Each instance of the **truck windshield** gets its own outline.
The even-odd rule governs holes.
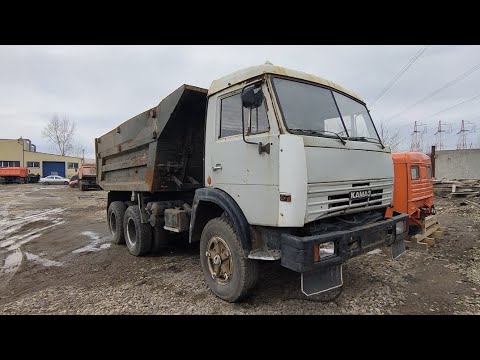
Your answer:
[[[326,137],[338,137],[333,132],[345,139],[359,141],[371,141],[381,143],[370,116],[365,105],[338,92],[322,87],[301,82],[278,77],[274,77],[273,81],[277,97],[286,125],[290,132],[297,132],[297,130],[304,130],[311,131],[310,136],[321,134]]]

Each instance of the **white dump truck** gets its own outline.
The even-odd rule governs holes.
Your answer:
[[[115,243],[126,243],[129,252],[136,256],[144,255],[167,244],[171,234],[182,234],[192,243],[199,242],[201,266],[208,286],[215,295],[229,302],[239,301],[255,286],[259,261],[280,261],[282,266],[299,273],[301,289],[306,296],[327,292],[343,285],[342,264],[350,258],[383,246],[390,246],[394,259],[405,252],[404,238],[408,230],[408,215],[391,212],[394,175],[390,149],[382,144],[364,101],[354,93],[328,80],[301,72],[266,64],[244,69],[214,81],[208,90],[184,84],[154,107],[124,122],[111,131],[95,140],[97,161],[97,183],[108,192],[107,221]]]

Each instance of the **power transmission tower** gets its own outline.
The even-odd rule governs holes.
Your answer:
[[[461,123],[461,127],[459,132],[457,132],[457,135],[459,135],[457,145],[457,149],[467,149],[472,147],[472,143],[470,143],[470,146],[468,145],[467,136],[469,132],[475,132],[476,129],[472,122],[462,120]],[[466,125],[470,127],[468,129]]]
[[[410,151],[417,152],[423,152],[423,134],[425,134],[427,130],[426,125],[424,124],[419,124],[416,120],[414,126],[414,132],[413,130],[412,137]]]
[[[435,145],[437,150],[444,150],[443,135],[443,133],[451,133],[452,129],[451,124],[450,124],[443,122],[443,123],[439,120],[438,128],[436,134],[435,132],[436,137],[436,141]]]

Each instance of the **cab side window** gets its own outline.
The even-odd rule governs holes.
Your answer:
[[[241,97],[241,93],[237,93],[237,94],[221,99],[221,108],[220,127],[220,131],[219,138],[237,135],[242,133],[241,111],[242,111]]]
[[[242,133],[242,110],[244,114],[244,119],[245,135],[251,135],[266,132],[270,130],[264,99],[261,106],[255,109],[247,109],[242,107],[241,93],[238,93],[221,99],[220,131],[219,138],[243,134]]]
[[[414,180],[418,180],[420,177],[419,166],[411,166],[411,179]]]
[[[263,100],[261,106],[257,108],[253,109],[248,109],[244,108],[244,118],[246,130],[246,135],[262,133],[270,131],[269,124],[267,116],[267,113],[265,105],[265,100]]]

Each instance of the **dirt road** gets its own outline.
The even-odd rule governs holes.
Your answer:
[[[323,303],[304,297],[300,291],[300,276],[275,263],[262,263],[259,282],[252,295],[242,303],[230,304],[217,298],[206,289],[199,263],[198,246],[183,244],[154,256],[132,257],[124,246],[111,244],[105,217],[106,191],[83,192],[63,186],[46,186],[38,184],[21,185],[0,185],[0,314],[480,314],[480,209],[470,205],[461,206],[462,199],[435,199],[442,226],[447,226],[450,232],[427,252],[409,251],[396,261],[391,260],[386,250],[352,259],[343,267],[344,291],[334,303]]]

